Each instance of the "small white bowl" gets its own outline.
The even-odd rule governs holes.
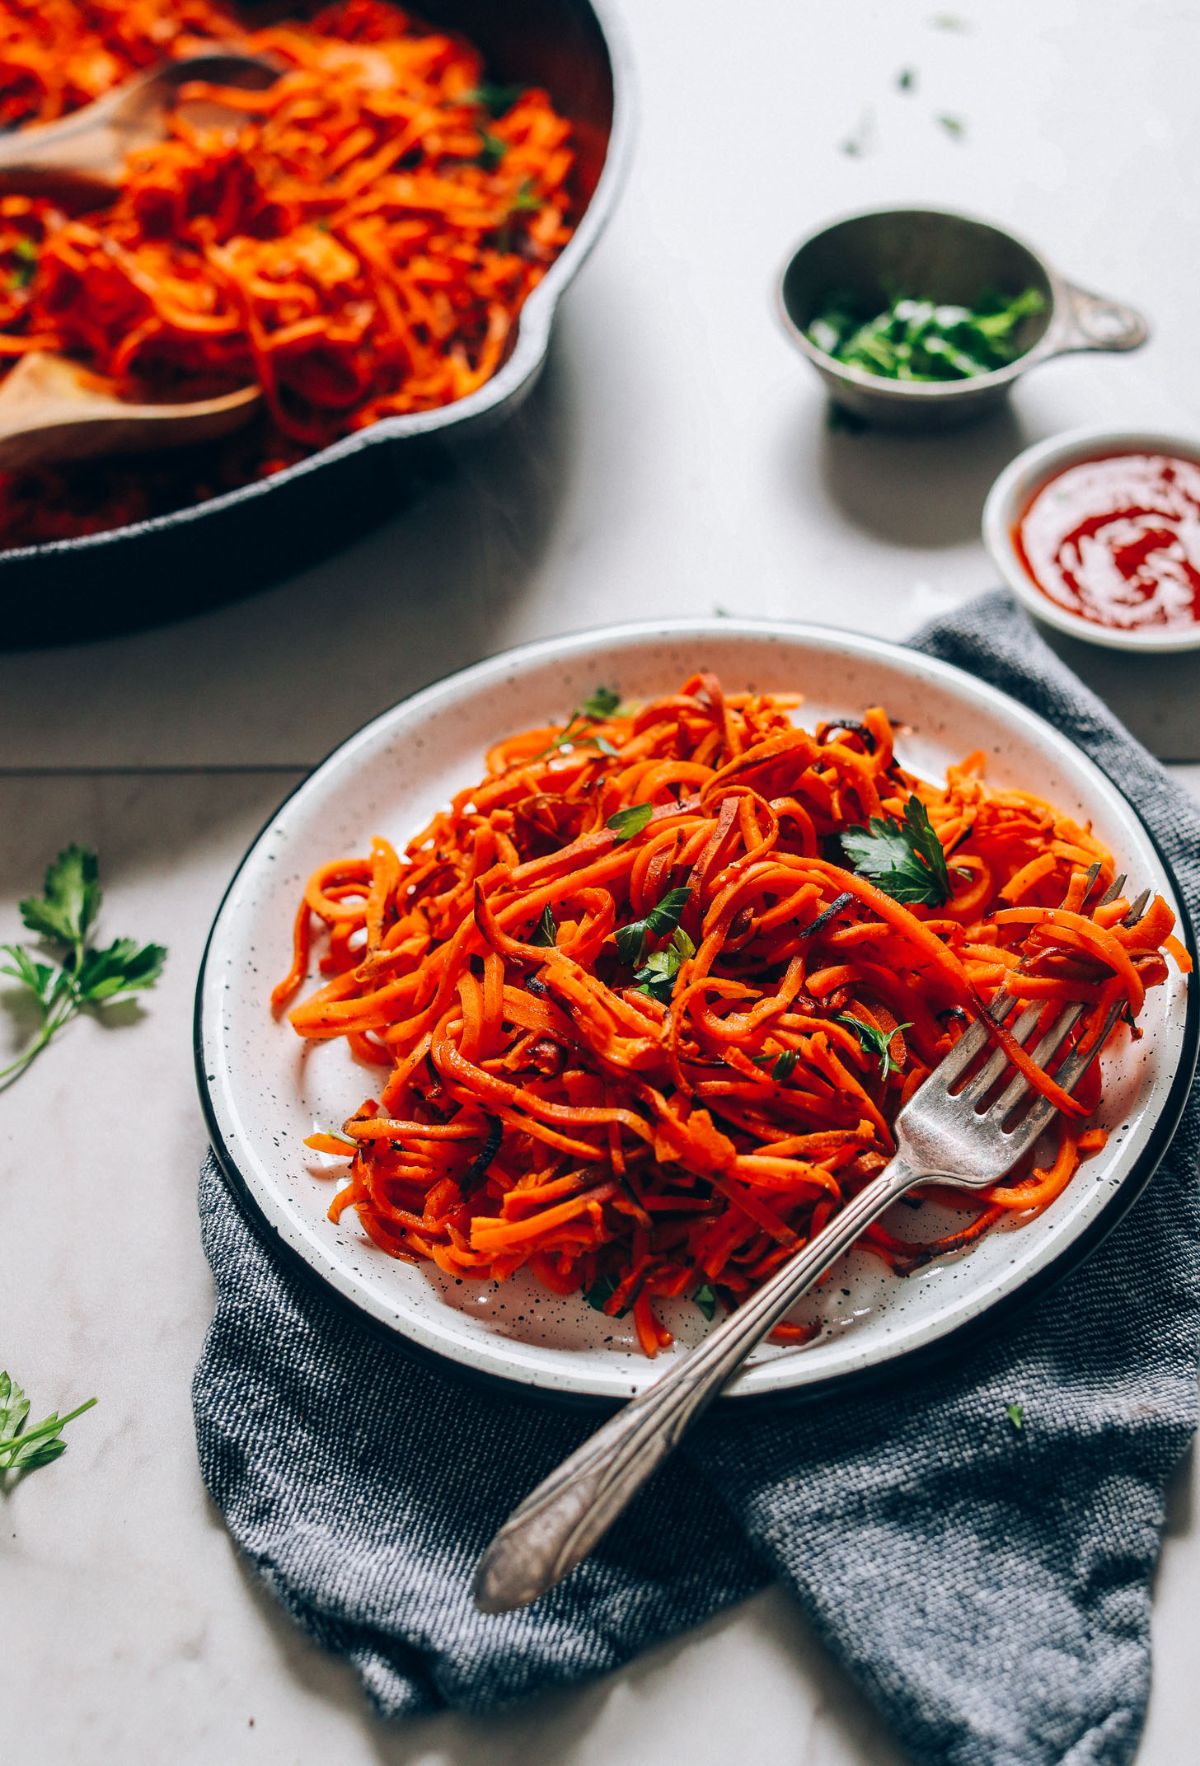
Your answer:
[[[1174,455],[1200,462],[1200,438],[1166,431],[1121,430],[1095,426],[1072,430],[1031,446],[1015,457],[994,482],[983,507],[982,528],[983,540],[1007,584],[1033,616],[1064,633],[1095,645],[1137,653],[1175,653],[1200,648],[1200,622],[1186,627],[1152,627],[1124,629],[1100,625],[1059,606],[1035,584],[1013,544],[1014,527],[1040,488],[1065,468],[1098,455],[1131,452]]]

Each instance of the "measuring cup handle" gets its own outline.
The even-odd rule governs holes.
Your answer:
[[[1056,353],[1084,350],[1125,351],[1137,348],[1146,342],[1150,334],[1150,327],[1144,315],[1129,305],[1069,283],[1064,283],[1056,328]]]

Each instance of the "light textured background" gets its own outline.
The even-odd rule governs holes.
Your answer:
[[[513,642],[621,618],[713,612],[819,618],[893,637],[994,582],[976,530],[989,481],[1023,443],[1082,422],[1178,425],[1200,434],[1195,302],[1200,10],[1189,4],[1021,0],[960,8],[966,31],[932,28],[933,5],[762,1],[734,10],[676,0],[625,7],[639,74],[641,130],[631,181],[612,226],[567,301],[548,375],[520,417],[413,508],[316,571],[212,616],[90,647],[0,659],[0,939],[17,935],[15,902],[62,843],[83,839],[103,854],[109,931],[164,939],[171,964],[145,1015],[115,1029],[80,1022],[0,1104],[0,1354],[45,1410],[98,1392],[101,1406],[73,1426],[71,1452],[0,1504],[0,1758],[25,1762],[303,1762],[589,1766],[759,1759],[815,1766],[891,1766],[896,1752],[781,1596],[771,1593],[595,1687],[484,1724],[444,1718],[390,1731],[370,1716],[348,1673],[308,1646],[242,1572],[199,1485],[187,1388],[211,1302],[192,1198],[204,1138],[190,1074],[190,994],[208,922],[243,848],[299,773],[374,711],[428,680]],[[790,350],[772,314],[773,280],[792,241],[839,209],[907,199],[967,207],[1021,229],[1076,280],[1146,306],[1156,335],[1140,356],[1068,358],[1023,383],[1010,413],[961,436],[924,441],[829,432],[817,383]],[[1156,1681],[1141,1759],[1148,1766],[1188,1766],[1196,1758],[1199,1538],[1190,1465],[1177,1479],[1156,1603]],[[1165,757],[1200,760],[1199,663],[1189,657],[1140,666],[1073,649],[1070,657]],[[838,146],[872,112],[871,151],[851,158]],[[964,119],[960,140],[937,125],[939,113]],[[894,89],[902,67],[917,71],[914,93]],[[21,1028],[0,1018],[0,1050]],[[1180,774],[1200,794],[1200,765]]]

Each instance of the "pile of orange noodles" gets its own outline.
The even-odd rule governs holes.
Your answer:
[[[542,90],[489,86],[479,53],[462,39],[419,24],[385,0],[341,0],[311,18],[248,31],[232,8],[191,0],[0,0],[0,118],[10,124],[54,120],[160,59],[203,51],[214,40],[274,60],[283,72],[266,92],[185,85],[166,140],[129,157],[116,201],[92,212],[63,214],[46,198],[0,197],[0,369],[30,350],[55,350],[79,359],[127,397],[200,397],[256,382],[264,392],[267,418],[180,501],[274,469],[384,416],[428,410],[465,397],[489,380],[506,356],[521,306],[572,234],[571,129]],[[0,478],[0,541],[12,545],[94,530],[154,512],[131,469],[108,465]],[[219,126],[188,101],[214,97],[237,118]]]
[[[1117,1000],[1135,1020],[1146,990],[1166,977],[1165,951],[1191,967],[1160,897],[1130,927],[1125,896],[1094,906],[1113,879],[1113,858],[1088,831],[1033,795],[989,789],[974,754],[933,787],[901,768],[883,711],[809,733],[794,726],[787,697],[724,693],[715,677],[697,674],[673,696],[625,712],[595,698],[567,725],[530,730],[494,748],[483,780],[462,791],[401,854],[377,837],[368,856],[333,858],[310,878],[296,922],[293,969],[272,996],[279,1010],[301,989],[320,928],[323,986],[289,1013],[303,1038],[344,1039],[380,1082],[339,1134],[317,1133],[309,1146],[351,1158],[330,1218],[354,1207],[369,1237],[398,1258],[429,1259],[454,1276],[499,1281],[526,1265],[554,1293],[582,1292],[611,1316],[629,1309],[647,1355],[670,1341],[654,1302],[688,1294],[735,1304],[887,1163],[897,1111],[1000,987],[1056,1016],[1065,998],[1087,1002],[1073,1041],[1097,1029]],[[899,1271],[964,1245],[1002,1215],[1031,1216],[1049,1205],[1104,1134],[1086,1124],[1100,1087],[1095,1065],[1044,1141],[1045,1152],[976,1200],[970,1226],[923,1243],[872,1226],[867,1242]],[[846,865],[838,836],[872,818],[899,819],[915,795],[950,859],[951,898],[941,906],[904,905]],[[1033,1068],[1038,1090],[1054,1095],[1053,1077]]]

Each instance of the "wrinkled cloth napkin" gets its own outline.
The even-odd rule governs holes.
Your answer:
[[[934,1371],[913,1372],[879,1394],[834,1397],[778,1415],[702,1423],[586,1564],[533,1608],[499,1618],[478,1615],[468,1593],[473,1564],[502,1518],[592,1429],[595,1420],[471,1387],[391,1345],[276,1259],[245,1221],[211,1159],[202,1174],[199,1208],[218,1299],[193,1388],[202,1474],[240,1549],[300,1625],[327,1648],[351,1659],[378,1711],[391,1717],[453,1707],[477,1712],[614,1668],[654,1641],[689,1627],[775,1578],[788,1585],[812,1625],[921,1766],[1117,1766],[1134,1758],[1150,1684],[1150,1586],[1164,1514],[1164,1487],[1195,1429],[1200,1332],[1200,1096],[1194,1091],[1171,1150],[1144,1195],[1091,1259],[1049,1294]],[[1126,790],[1160,840],[1194,916],[1200,913],[1200,814],[1095,698],[1058,662],[1008,596],[996,592],[922,631],[915,646],[1006,690],[1072,737]],[[1021,1431],[1004,1414],[1014,1398],[1025,1407]]]

